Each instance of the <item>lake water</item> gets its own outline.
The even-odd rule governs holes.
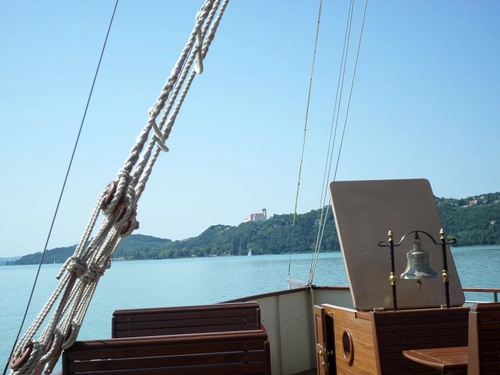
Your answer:
[[[211,303],[279,290],[287,289],[287,280],[290,255],[264,255],[266,256],[202,258],[169,260],[114,262],[100,282],[82,327],[79,337],[81,339],[110,337],[111,316],[115,309],[201,304]],[[36,272],[38,266],[2,266],[0,270],[0,363],[2,370],[18,331]],[[457,248],[452,250],[455,263],[463,286],[474,287],[500,287],[500,279],[497,274],[500,266],[500,246],[475,248]],[[347,286],[347,279],[341,253],[321,253],[315,272],[314,284]],[[29,326],[58,283],[55,277],[62,265],[43,265],[24,330]],[[298,254],[291,257],[291,277],[307,281],[311,263],[311,254]],[[472,294],[465,296],[469,300],[486,300],[492,296]]]

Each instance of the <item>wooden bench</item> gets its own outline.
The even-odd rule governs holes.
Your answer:
[[[120,310],[114,311],[112,319],[112,337],[116,338],[196,333],[248,330],[257,330],[262,328],[259,304],[255,302],[243,302],[241,303],[226,303],[196,306]]]
[[[472,305],[469,315],[469,346],[468,375],[491,374],[500,374],[500,303],[481,303]]]
[[[266,332],[262,330],[248,330],[246,331],[175,335],[131,338],[119,338],[103,340],[79,341],[63,352],[62,363],[62,375],[130,375],[137,374],[158,375],[171,374],[186,375],[217,374],[222,375],[239,374],[260,375],[271,374],[270,351]]]

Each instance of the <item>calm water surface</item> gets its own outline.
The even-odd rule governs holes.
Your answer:
[[[79,336],[80,339],[110,337],[110,327],[112,312],[117,309],[200,304],[212,303],[257,294],[287,289],[287,280],[290,255],[267,255],[264,256],[204,258],[169,260],[115,262],[101,280],[86,317]],[[0,363],[2,370],[18,331],[36,272],[36,266],[0,267]],[[500,247],[486,247],[484,248],[460,248],[452,250],[457,269],[463,286],[478,287],[500,287],[500,280],[497,276],[499,266]],[[320,256],[315,272],[314,285],[348,285],[342,257],[340,253],[325,253]],[[55,277],[62,265],[55,264],[43,266],[24,330],[28,327],[41,309],[57,284]],[[311,254],[292,255],[291,277],[306,281],[310,272]],[[466,296],[467,299],[476,300],[492,297],[471,294]]]

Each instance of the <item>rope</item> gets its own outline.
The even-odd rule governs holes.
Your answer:
[[[312,90],[313,79],[314,75],[314,69],[315,65],[317,48],[319,39],[319,35],[321,20],[322,8],[323,2],[324,1],[320,0],[317,23],[312,63],[309,82],[308,92],[305,117],[304,124],[303,139],[300,162],[299,165],[298,179],[292,224],[291,243],[293,247],[294,234],[294,230],[297,214],[298,201],[299,199],[300,185],[303,163],[305,152],[307,129],[309,114],[309,109]],[[292,254],[290,254],[288,270],[288,277],[290,278]]]
[[[318,230],[317,238],[308,281],[309,285],[312,284],[321,246],[329,211],[326,204],[327,198],[327,182],[329,179],[333,157],[333,152],[337,130],[338,120],[340,109],[340,104],[342,96],[342,89],[344,80],[350,34],[354,1],[352,0],[348,20],[349,18],[344,47],[344,52],[342,60],[340,77],[339,82],[343,82],[337,86],[337,94],[334,115],[335,121],[332,121],[332,129],[330,139],[329,150],[327,156],[327,163],[328,167],[325,168],[325,172],[322,195],[322,200],[320,203],[321,208],[320,223]],[[344,139],[347,126],[347,123],[354,84],[361,45],[368,2],[367,0],[365,2],[355,59],[354,66],[349,92],[348,100],[344,120],[342,134],[336,161],[336,165],[334,173],[333,182],[336,178]]]
[[[31,292],[28,301],[26,309],[21,322],[20,327],[13,345],[11,356],[13,355],[28,313],[39,276],[41,268],[51,235],[59,209],[72,165],[83,127],[90,102],[104,53],[109,35],[113,22],[119,0],[116,0],[110,21],[97,66],[87,101],[73,149],[63,182],[62,186],[56,206],[41,257]],[[8,366],[8,362],[4,366],[3,374],[6,374]]]
[[[99,281],[111,264],[111,258],[121,239],[131,234],[140,224],[136,221],[138,201],[144,190],[155,163],[161,151],[169,151],[164,142],[168,139],[178,113],[195,76],[203,71],[203,60],[207,54],[229,0],[206,0],[196,16],[195,25],[181,54],[162,89],[156,103],[148,110],[148,118],[123,166],[118,172],[117,180],[112,182],[99,195],[88,223],[72,257],[67,260],[57,276],[59,284],[35,320],[13,350],[13,357],[18,358],[26,349],[31,348],[29,359],[21,367],[12,370],[11,375],[41,373],[50,374],[56,364],[62,349],[70,347],[75,341]],[[52,316],[37,341],[34,337],[51,311]],[[100,228],[92,239],[91,238],[96,222],[101,213],[105,216]]]
[[[327,214],[327,210],[325,213],[325,205],[327,193],[327,184],[329,180],[329,174],[331,162],[331,158],[334,150],[337,131],[338,119],[340,111],[340,105],[342,100],[344,83],[349,48],[352,23],[352,19],[354,7],[354,0],[351,0],[347,19],[346,30],[342,55],[337,86],[337,89],[334,108],[327,155],[327,161],[325,165],[321,196],[319,206],[321,210],[317,235],[315,243],[315,249],[312,255],[311,266],[308,279],[308,283],[312,284],[319,254],[324,231],[324,226],[326,222]],[[330,164],[328,161],[330,158]]]

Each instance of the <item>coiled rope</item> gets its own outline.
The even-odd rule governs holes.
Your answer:
[[[27,331],[17,344],[10,362],[12,375],[51,373],[63,349],[70,347],[75,341],[100,278],[111,265],[111,258],[120,241],[140,226],[136,219],[138,202],[145,188],[153,167],[161,151],[169,151],[165,143],[169,136],[183,102],[195,76],[203,71],[203,60],[207,54],[229,0],[206,0],[196,16],[195,25],[156,102],[148,111],[148,121],[140,133],[124,165],[118,172],[117,180],[110,183],[98,197],[90,218],[73,255],[66,262],[57,276],[59,284]],[[98,218],[102,213],[104,217],[101,226],[93,238],[91,237]],[[35,336],[52,310],[53,314],[37,340]]]

